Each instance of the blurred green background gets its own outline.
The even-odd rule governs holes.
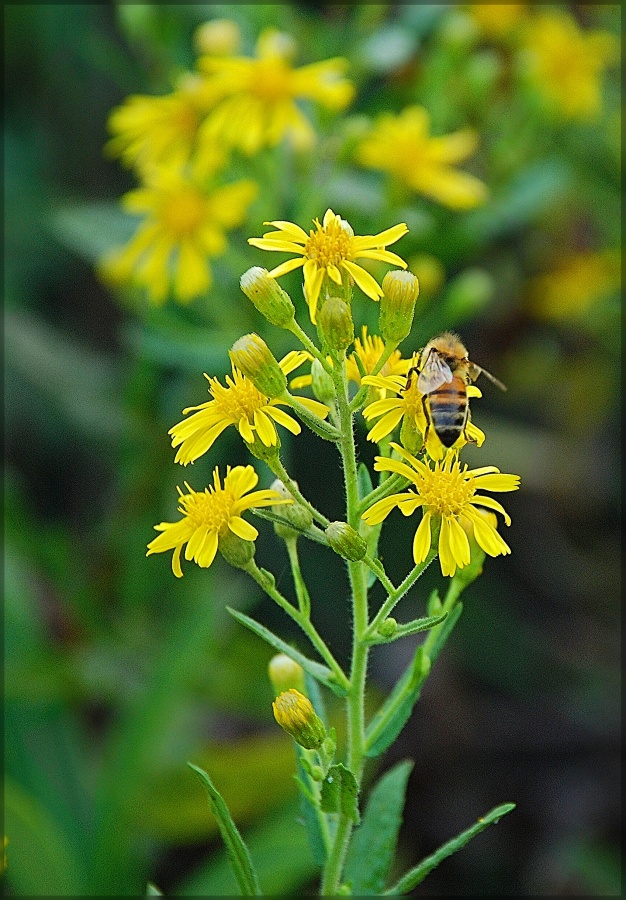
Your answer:
[[[229,895],[235,888],[202,788],[185,764],[188,759],[210,771],[250,845],[266,893],[313,892],[315,870],[298,817],[291,741],[273,722],[266,668],[271,649],[228,617],[226,604],[247,611],[295,643],[300,640],[286,617],[220,557],[208,572],[187,564],[183,580],[173,579],[167,555],[144,558],[154,524],[175,514],[175,485],[183,480],[166,435],[185,407],[208,399],[202,372],[222,376],[229,368],[227,350],[239,335],[256,329],[278,355],[296,346],[265,323],[239,291],[238,276],[250,266],[278,264],[245,243],[268,219],[293,219],[305,228],[330,205],[364,235],[406,220],[411,232],[395,246],[421,280],[423,305],[403,352],[408,355],[444,327],[459,329],[473,359],[508,384],[502,396],[484,380],[473,418],[488,436],[483,449],[466,448],[465,461],[522,475],[522,490],[504,499],[514,522],[505,535],[513,554],[486,562],[484,575],[467,591],[464,613],[405,730],[381,763],[415,759],[399,850],[402,865],[413,864],[499,802],[515,801],[518,809],[435,870],[413,895],[619,895],[620,360],[620,83],[617,63],[602,73],[602,112],[593,120],[574,120],[552,112],[518,71],[521,37],[489,27],[473,9],[456,5],[284,5],[12,5],[5,7],[5,833],[8,837],[5,891],[17,895],[123,895],[144,893],[147,879],[171,895]],[[248,55],[261,29],[270,25],[290,33],[299,46],[298,64],[346,55],[357,97],[342,117],[319,117],[320,147],[301,167],[279,147],[254,163],[262,191],[244,227],[230,236],[231,252],[215,262],[215,288],[197,303],[151,308],[131,294],[106,290],[93,272],[98,258],[132,231],[117,201],[135,183],[130,173],[103,155],[108,113],[130,94],[171,91],[170,73],[193,66],[193,30],[207,19],[227,16],[238,23]],[[437,135],[470,125],[481,135],[478,153],[462,167],[487,183],[491,199],[475,211],[455,212],[416,195],[389,193],[380,174],[355,167],[350,150],[366,119],[416,102],[428,108]],[[349,610],[343,566],[315,544],[301,550],[318,628],[343,663],[348,659]],[[341,518],[341,474],[335,449],[306,432],[295,441],[283,431],[284,460],[303,491],[330,519]],[[412,637],[372,653],[372,703],[390,689],[416,645]],[[405,574],[410,564],[410,525],[391,516],[380,547],[389,573]],[[196,489],[207,483],[212,467],[250,461],[233,428],[191,471]],[[257,560],[275,572],[280,589],[292,594],[286,552],[267,523],[260,523]],[[621,33],[618,5],[557,5],[584,29]],[[425,598],[439,579],[430,571],[398,610],[405,618],[423,614]],[[357,324],[375,329],[377,308],[364,299]],[[361,459],[374,458],[361,427]],[[296,276],[283,282],[300,302]]]

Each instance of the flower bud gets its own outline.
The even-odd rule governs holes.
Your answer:
[[[424,443],[424,439],[422,433],[416,426],[415,419],[411,416],[407,415],[403,417],[400,433],[400,443],[409,453],[414,454],[421,449]]]
[[[318,320],[318,326],[322,337],[329,348],[336,350],[346,350],[354,340],[354,326],[349,305],[343,300],[337,297],[329,297],[324,303],[319,313]]]
[[[304,670],[299,664],[283,653],[278,653],[272,657],[268,665],[268,672],[269,678],[276,696],[283,692],[293,689],[297,690],[303,694],[305,690],[305,681]]]
[[[207,21],[199,25],[194,32],[194,42],[197,53],[221,57],[235,55],[239,48],[241,37],[240,30],[237,24],[232,20],[223,18]]]
[[[243,292],[253,304],[271,324],[285,328],[294,320],[295,308],[289,296],[280,286],[275,279],[270,276],[266,269],[258,266],[254,266],[248,270],[241,276],[240,285]]]
[[[278,724],[301,746],[307,749],[316,749],[320,747],[326,736],[324,724],[318,716],[308,698],[296,689],[291,689],[280,694],[273,703],[274,716]]]
[[[292,502],[281,507],[280,513],[281,517],[289,521],[293,526],[292,528],[281,523],[274,523],[274,529],[276,534],[285,540],[288,540],[298,536],[303,531],[307,531],[311,526],[313,522],[313,517],[309,510],[299,503],[293,502],[293,498],[283,483],[280,479],[276,479],[271,485],[271,489],[277,492],[281,497]]]
[[[332,377],[323,367],[319,360],[313,359],[311,367],[312,389],[315,396],[320,402],[330,405],[333,402],[335,395],[334,383]]]
[[[337,521],[332,523],[326,528],[325,533],[331,548],[345,559],[351,561],[359,561],[366,555],[367,549],[367,545],[364,539],[349,525],[345,522]]]
[[[386,637],[390,637],[396,632],[397,628],[397,622],[393,617],[388,617],[381,623],[377,630],[381,636]]]
[[[253,559],[255,552],[255,545],[254,541],[245,540],[232,532],[228,529],[224,533],[219,535],[218,544],[218,549],[220,553],[227,562],[234,567],[242,569],[246,569],[248,565]]]
[[[257,334],[251,333],[242,337],[235,342],[229,353],[232,362],[242,373],[248,377],[259,391],[271,399],[280,396],[286,390],[287,384],[286,377],[267,345]]]
[[[411,329],[415,306],[419,291],[419,281],[410,271],[395,270],[387,273],[382,282],[383,295],[380,300],[379,328],[382,336],[389,343],[397,344],[409,335]]]

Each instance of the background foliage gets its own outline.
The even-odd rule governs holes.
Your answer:
[[[487,561],[484,574],[467,592],[464,613],[405,730],[383,763],[415,759],[401,839],[402,862],[414,863],[491,806],[512,799],[517,810],[435,871],[414,894],[619,895],[619,282],[614,265],[584,268],[582,254],[619,251],[619,86],[617,65],[605,73],[603,114],[595,121],[572,121],[547,112],[532,89],[517,77],[514,45],[480,28],[463,8],[451,5],[21,5],[5,6],[5,455],[5,832],[8,836],[6,886],[11,893],[36,896],[143,893],[148,878],[170,895],[230,894],[234,884],[202,790],[184,762],[189,758],[210,772],[248,841],[266,893],[306,892],[315,870],[298,816],[291,742],[272,720],[267,646],[226,616],[225,601],[295,640],[288,623],[252,583],[219,559],[208,572],[189,566],[183,580],[173,580],[166,557],[144,559],[153,524],[170,514],[179,472],[166,434],[184,406],[205,400],[203,371],[222,376],[233,339],[252,329],[267,337],[266,324],[241,294],[237,278],[249,265],[268,263],[244,238],[262,233],[264,219],[290,218],[304,226],[330,206],[364,235],[406,220],[411,232],[397,248],[421,280],[424,305],[404,354],[447,326],[458,327],[474,359],[509,385],[502,397],[487,385],[474,417],[487,434],[488,463],[522,475],[522,490],[507,498],[512,556]],[[300,64],[345,54],[358,95],[343,119],[318,122],[323,139],[307,170],[279,149],[257,164],[262,190],[246,227],[232,236],[230,253],[215,263],[215,289],[190,307],[150,308],[132,295],[107,292],[93,273],[96,260],[131,229],[116,200],[134,185],[129,173],[102,155],[108,112],[131,93],[167,93],[170,70],[193,65],[192,33],[200,21],[223,15],[238,21],[249,53],[261,28],[272,24],[297,38]],[[366,117],[418,102],[430,110],[435,134],[470,125],[480,134],[480,149],[468,167],[488,184],[492,198],[480,209],[460,214],[411,195],[394,196],[379,176],[351,164],[350,149]],[[315,621],[342,663],[349,624],[341,563],[313,544],[301,560],[316,606]],[[342,517],[340,471],[334,448],[307,433],[285,446],[285,459],[302,490],[332,519]],[[412,653],[412,637],[373,654],[372,692],[386,693]],[[620,32],[618,5],[559,5],[585,28]],[[233,428],[192,472],[199,486],[215,464],[248,462]],[[404,522],[391,522],[382,548],[388,572],[406,569],[411,549]],[[270,529],[262,526],[257,553],[289,582],[285,551]],[[425,594],[403,601],[421,616]],[[548,277],[574,258],[574,270]],[[372,458],[361,433],[362,457]]]

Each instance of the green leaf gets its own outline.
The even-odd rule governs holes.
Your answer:
[[[301,803],[302,815],[312,855],[315,863],[321,867],[325,864],[327,856],[327,849],[319,817],[324,815],[308,796],[308,780],[304,764],[307,760],[307,751],[297,745],[298,768],[301,782],[305,789],[301,791]]]
[[[366,731],[365,753],[369,757],[374,757],[385,751],[397,737],[408,720],[420,694],[421,687],[429,672],[431,662],[420,644],[415,653],[414,658],[398,681],[389,695],[372,719]]]
[[[321,808],[324,812],[333,813],[339,812],[348,817],[355,823],[359,822],[358,801],[358,785],[354,774],[342,764],[338,763],[330,767],[321,787]]]
[[[356,831],[350,844],[346,864],[344,880],[351,885],[351,891],[354,896],[381,895],[394,857],[398,834],[401,824],[407,780],[414,763],[408,760],[399,763],[381,777],[370,794],[362,823]]]
[[[435,853],[428,857],[408,872],[391,888],[384,892],[384,895],[395,895],[406,894],[422,882],[430,872],[446,858],[461,849],[475,836],[492,824],[497,824],[500,818],[514,809],[517,804],[507,803],[495,808],[483,817],[478,819],[477,823],[456,837],[440,847]]]
[[[235,824],[221,795],[215,788],[205,771],[191,763],[187,763],[199,776],[208,793],[211,808],[218,822],[230,859],[231,865],[241,891],[242,895],[253,896],[261,895],[257,877],[247,848]]]
[[[227,606],[228,612],[236,619],[266,641],[272,646],[285,654],[300,665],[307,672],[339,696],[345,696],[345,691],[334,679],[333,673],[327,667],[308,658],[285,642],[264,626],[242,613]]]
[[[358,493],[359,499],[363,500],[373,489],[370,473],[368,468],[362,461],[358,467],[357,479]]]

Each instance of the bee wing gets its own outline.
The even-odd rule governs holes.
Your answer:
[[[419,391],[423,394],[431,393],[443,384],[451,381],[453,377],[452,371],[448,365],[435,350],[432,350],[426,360],[418,378],[417,386]]]

